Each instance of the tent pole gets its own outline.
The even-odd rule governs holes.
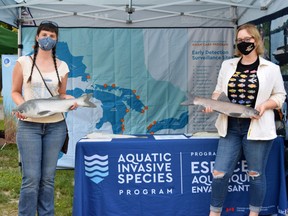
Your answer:
[[[22,18],[21,7],[18,7],[18,57],[22,56],[22,51],[23,47],[22,42]]]

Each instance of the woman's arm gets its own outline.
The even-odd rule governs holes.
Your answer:
[[[25,101],[22,95],[23,77],[23,70],[21,64],[17,61],[13,70],[12,79],[12,88],[11,95],[12,99],[17,106],[25,102]],[[25,119],[26,117],[22,115],[18,112],[17,112],[13,114],[19,119]]]
[[[17,105],[19,105],[23,103],[24,101],[24,99],[22,95],[23,76],[23,73],[22,68],[19,62],[16,62],[16,64],[13,70],[12,79],[12,89],[11,93],[12,99],[15,103]]]

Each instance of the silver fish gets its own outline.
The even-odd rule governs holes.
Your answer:
[[[218,98],[217,99],[217,100],[200,97],[191,95],[189,100],[188,98],[188,100],[181,103],[181,105],[187,106],[192,105],[200,105],[206,107],[210,107],[215,111],[224,114],[228,116],[239,118],[250,118],[250,117],[259,115],[259,111],[251,107],[248,107],[243,105],[231,103],[229,99],[225,94],[223,91]]]
[[[19,112],[26,117],[35,118],[37,118],[49,116],[53,115],[57,113],[61,113],[70,111],[70,107],[74,105],[75,102],[79,105],[77,106],[86,107],[95,107],[97,106],[93,103],[89,101],[92,95],[92,93],[90,94],[85,94],[78,98],[68,99],[61,99],[57,96],[43,99],[35,99],[29,100],[23,103],[11,111],[14,112]]]

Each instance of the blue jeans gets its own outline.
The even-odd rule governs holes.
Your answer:
[[[54,216],[54,180],[59,152],[64,142],[66,133],[66,125],[65,121],[62,121],[54,123],[39,123],[27,122],[19,120],[17,129],[16,140],[22,164],[22,181],[18,209],[19,216],[35,216],[36,212],[38,212],[38,216]]]
[[[226,137],[220,137],[216,156],[214,170],[225,173],[223,175],[213,176],[210,210],[216,212],[221,212],[227,194],[229,179],[232,175],[236,165],[243,153],[247,162],[248,172],[253,172],[257,175],[250,176],[249,197],[250,197],[249,204],[250,211],[256,212],[260,212],[265,197],[266,189],[266,181],[265,170],[269,154],[272,146],[273,140],[247,140],[247,134],[250,123],[250,119],[244,119],[230,118],[229,116],[228,127],[228,131]]]

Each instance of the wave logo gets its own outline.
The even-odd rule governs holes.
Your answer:
[[[108,176],[109,175],[108,156],[109,155],[102,156],[95,154],[96,155],[88,156],[84,155],[85,173],[86,176],[90,178],[93,182],[97,184],[104,180],[104,178]]]

